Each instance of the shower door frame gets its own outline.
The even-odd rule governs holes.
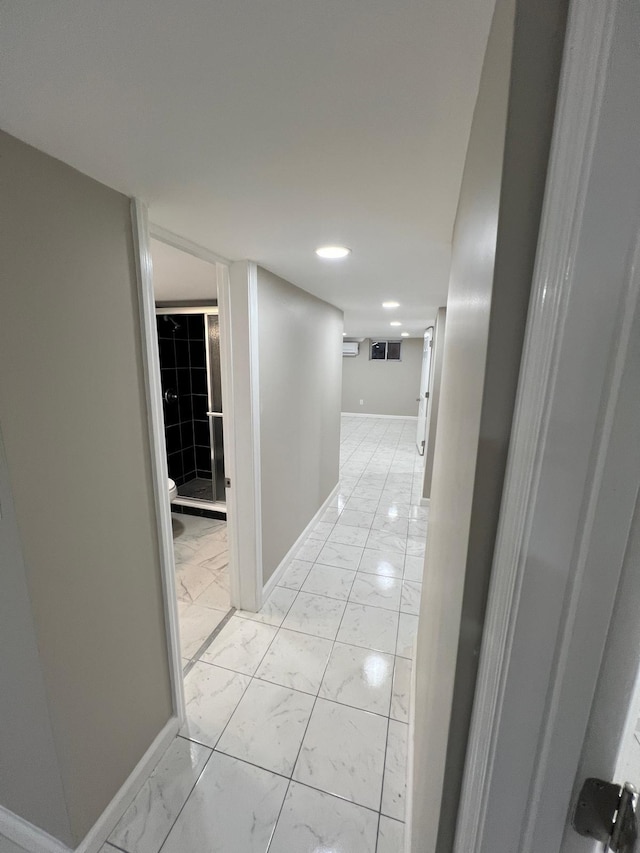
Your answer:
[[[138,298],[143,357],[144,380],[149,426],[152,477],[157,515],[159,557],[162,581],[169,666],[174,712],[181,726],[186,720],[171,514],[168,492],[168,475],[150,239],[156,239],[212,264],[214,268],[218,294],[222,397],[227,428],[224,437],[225,474],[231,484],[226,491],[227,523],[231,604],[238,609],[257,611],[262,606],[263,589],[261,518],[260,446],[257,344],[257,291],[254,265],[238,262],[233,263],[204,248],[149,222],[147,205],[138,198],[131,198],[131,208],[134,254],[138,283]]]
[[[216,491],[215,486],[216,480],[215,463],[216,459],[214,426],[212,418],[214,414],[212,409],[213,403],[211,380],[211,365],[208,322],[205,318],[204,330],[205,328],[204,338],[207,378],[207,415],[209,430],[211,472],[212,476],[212,496]],[[179,305],[168,305],[156,307],[156,316],[190,315],[217,316],[220,324],[220,315],[219,306],[207,305],[199,305],[187,306]],[[173,501],[174,505],[200,509],[204,509],[227,514],[226,489],[224,501],[214,499],[210,500],[186,497],[180,494],[180,487],[178,487],[178,497]],[[222,413],[215,413],[215,417],[222,415],[223,425],[223,448],[226,441],[226,429],[225,422],[227,417],[225,409],[224,401],[221,401]],[[220,345],[220,371],[222,375],[222,345]]]

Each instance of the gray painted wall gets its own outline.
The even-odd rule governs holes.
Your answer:
[[[71,833],[51,724],[42,668],[40,662],[22,551],[9,482],[3,443],[0,435],[0,722],[0,804],[68,844],[72,842]],[[1,836],[0,849],[4,850]]]
[[[260,426],[263,575],[267,581],[338,482],[339,470],[340,414],[342,365],[341,349],[343,312],[258,266],[257,275],[258,308]]]
[[[0,233],[2,264],[0,327],[0,413],[10,481],[26,569],[26,577],[54,741],[73,841],[84,837],[172,714],[142,366],[142,352],[128,198],[5,134],[0,134]],[[24,769],[37,776],[41,768],[36,764]],[[0,648],[3,661],[13,650]]]
[[[361,342],[359,355],[355,357],[343,357],[342,362],[343,381],[342,400],[342,412],[366,414],[417,416],[418,406],[416,399],[419,393],[422,362],[423,338],[407,338],[402,341],[401,362],[369,360],[370,339]],[[364,399],[364,405],[360,405],[360,399]]]

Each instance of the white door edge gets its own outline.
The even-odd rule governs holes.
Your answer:
[[[520,593],[529,534],[529,524],[538,488],[541,460],[545,447],[549,411],[553,397],[558,354],[566,319],[567,303],[573,282],[571,276],[584,209],[586,188],[597,132],[612,31],[614,2],[591,3],[572,2],[568,24],[563,66],[527,328],[493,568],[455,844],[455,853],[479,853],[482,847],[488,800],[494,767],[496,741],[508,667],[514,639],[515,615]]]

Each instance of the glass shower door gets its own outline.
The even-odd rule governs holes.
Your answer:
[[[208,412],[211,447],[211,462],[213,493],[213,501],[226,502],[226,496],[224,458],[224,438],[221,381],[219,318],[217,314],[207,314],[206,318],[207,326],[207,353],[209,382],[208,393]]]

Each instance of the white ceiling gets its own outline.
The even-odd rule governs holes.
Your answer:
[[[470,126],[494,0],[182,0],[53,0],[47,1],[3,0],[0,33],[0,127],[113,187],[148,201],[153,222],[232,259],[249,258],[344,309],[346,331],[353,336],[389,333],[388,314],[379,305],[386,298],[403,303],[395,314],[412,334],[420,333],[446,298],[452,229]],[[314,257],[315,246],[342,242],[354,250],[348,261],[331,263]]]
[[[153,268],[153,283],[156,302],[200,301],[207,304],[217,299],[217,287],[215,266],[192,255],[156,239],[151,239],[150,244]]]

